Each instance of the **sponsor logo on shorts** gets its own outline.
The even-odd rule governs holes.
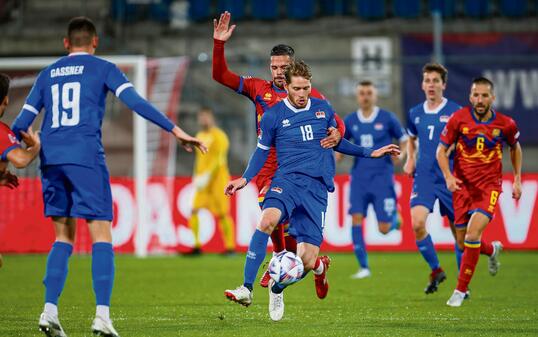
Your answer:
[[[319,119],[321,118],[325,118],[325,112],[323,111],[318,111],[314,114],[317,116],[315,117]]]
[[[382,123],[375,123],[374,125],[374,129],[378,131],[383,130],[384,127]]]
[[[281,194],[283,191],[283,189],[279,187],[275,187],[277,186],[273,187],[272,186],[271,191]]]

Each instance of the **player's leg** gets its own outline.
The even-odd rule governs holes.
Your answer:
[[[252,301],[252,296],[253,284],[260,266],[265,258],[268,241],[270,234],[280,221],[282,216],[286,216],[284,204],[276,199],[266,199],[262,213],[261,218],[251,239],[246,256],[244,270],[244,280],[242,285],[233,290],[225,290],[225,295],[228,299],[246,306],[250,305]]]
[[[377,219],[379,232],[383,234],[388,234],[394,227],[398,217],[396,195],[394,188],[393,177],[391,176],[379,175],[375,184],[375,189],[372,193],[373,197],[372,202]]]
[[[450,299],[448,300],[447,305],[455,307],[461,306],[462,303],[478,262],[480,254],[480,242],[483,231],[491,220],[489,216],[480,212],[474,212],[471,217],[467,228],[467,232],[465,236],[464,251],[456,289]]]
[[[352,218],[351,235],[354,253],[360,269],[354,274],[350,276],[353,278],[357,278],[358,279],[370,276],[370,273],[366,248],[364,238],[363,223],[369,201],[368,198],[368,192],[365,185],[360,183],[360,181],[357,177],[351,176],[350,189],[349,197],[350,207],[348,212]]]
[[[66,336],[59,322],[58,315],[58,300],[64,287],[68,272],[68,262],[73,250],[76,231],[76,219],[65,217],[52,217],[56,235],[56,239],[50,251],[47,259],[46,272],[43,282],[46,288],[44,309],[39,322],[40,329],[46,334],[61,336]]]
[[[192,250],[188,253],[192,255],[197,255],[201,253],[201,243],[199,237],[199,208],[194,208],[194,206],[191,212],[191,215],[188,221],[189,226],[193,234],[194,240],[194,245]],[[195,199],[196,201],[196,196]]]
[[[218,194],[211,197],[211,211],[216,215],[222,236],[225,248],[224,254],[228,255],[235,253],[235,224],[230,214],[230,199],[222,194]],[[225,183],[218,186],[219,190],[224,190]]]
[[[42,179],[43,199],[45,211],[45,216],[52,218],[54,225],[55,235],[56,239],[50,251],[47,259],[46,272],[43,281],[45,288],[45,305],[44,310],[40,317],[39,324],[39,329],[48,335],[66,336],[58,320],[58,310],[57,306],[59,297],[64,287],[68,271],[68,262],[73,250],[73,246],[76,232],[76,223],[75,219],[69,217],[71,212],[72,204],[71,196],[68,192],[70,188],[70,184],[63,171],[63,166],[42,166]]]

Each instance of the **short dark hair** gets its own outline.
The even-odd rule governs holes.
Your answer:
[[[294,58],[295,51],[294,50],[291,46],[283,44],[278,44],[272,48],[271,53],[270,51],[270,56],[289,56],[290,58]]]
[[[492,93],[494,90],[494,85],[492,81],[485,77],[481,76],[482,77],[477,77],[472,80],[472,85],[477,84],[482,84],[489,85]]]
[[[297,76],[302,77],[308,80],[312,79],[312,74],[310,68],[304,61],[300,60],[299,61],[295,61],[291,63],[289,67],[286,68],[285,74],[286,82],[287,84],[291,83],[291,79],[293,76]]]
[[[358,83],[358,86],[373,86],[375,87],[374,83],[370,80],[363,80]]]
[[[92,39],[97,35],[97,32],[94,23],[88,18],[83,16],[79,16],[71,19],[68,25],[67,37],[71,45],[77,47],[87,46],[91,44]]]
[[[428,63],[422,68],[423,73],[438,72],[440,75],[443,83],[447,83],[448,75],[448,70],[442,65],[438,63]]]
[[[1,104],[4,100],[7,95],[8,97],[9,88],[10,84],[10,80],[9,76],[3,73],[0,73],[0,102]]]

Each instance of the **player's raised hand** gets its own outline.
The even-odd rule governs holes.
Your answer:
[[[320,145],[324,148],[327,149],[335,147],[340,141],[342,137],[342,136],[338,130],[339,129],[337,129],[333,127],[329,127],[327,131],[327,137],[326,137],[320,141]]]
[[[195,147],[199,149],[203,154],[207,153],[207,148],[202,141],[196,138],[191,136],[185,132],[177,126],[175,126],[172,132],[176,138],[187,152],[192,152]]]
[[[231,36],[233,32],[237,25],[230,25],[231,14],[227,10],[225,12],[221,14],[219,20],[215,19],[213,20],[214,28],[213,38],[219,40],[223,41],[227,41]]]
[[[451,174],[445,178],[447,189],[452,192],[454,192],[458,190],[461,190],[461,185],[463,182],[459,179]]]
[[[515,180],[513,184],[513,186],[512,197],[517,200],[519,200],[521,196],[522,192],[521,185],[521,181],[519,180]]]
[[[18,177],[10,172],[11,171],[6,170],[5,172],[1,173],[0,174],[0,186],[5,186],[11,189],[16,189],[19,185]]]
[[[396,156],[400,155],[401,152],[399,146],[395,144],[389,144],[373,151],[371,155],[372,158],[378,158],[387,155]]]
[[[224,194],[228,196],[232,196],[235,192],[241,189],[246,186],[247,182],[245,178],[239,178],[229,182],[226,186],[224,192]]]
[[[34,132],[31,126],[30,128],[26,131],[28,132],[20,131],[20,133],[23,141],[29,149],[30,148],[35,147],[40,148],[41,144],[40,141],[39,132]]]

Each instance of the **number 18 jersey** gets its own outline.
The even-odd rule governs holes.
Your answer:
[[[113,63],[86,53],[73,53],[61,58],[40,72],[23,108],[37,115],[44,108],[44,115],[41,130],[42,147],[41,156],[42,165],[73,164],[91,166],[104,162],[104,151],[101,140],[101,127],[105,109],[105,102],[108,91],[113,91],[117,97],[123,90],[133,86],[123,74]]]

